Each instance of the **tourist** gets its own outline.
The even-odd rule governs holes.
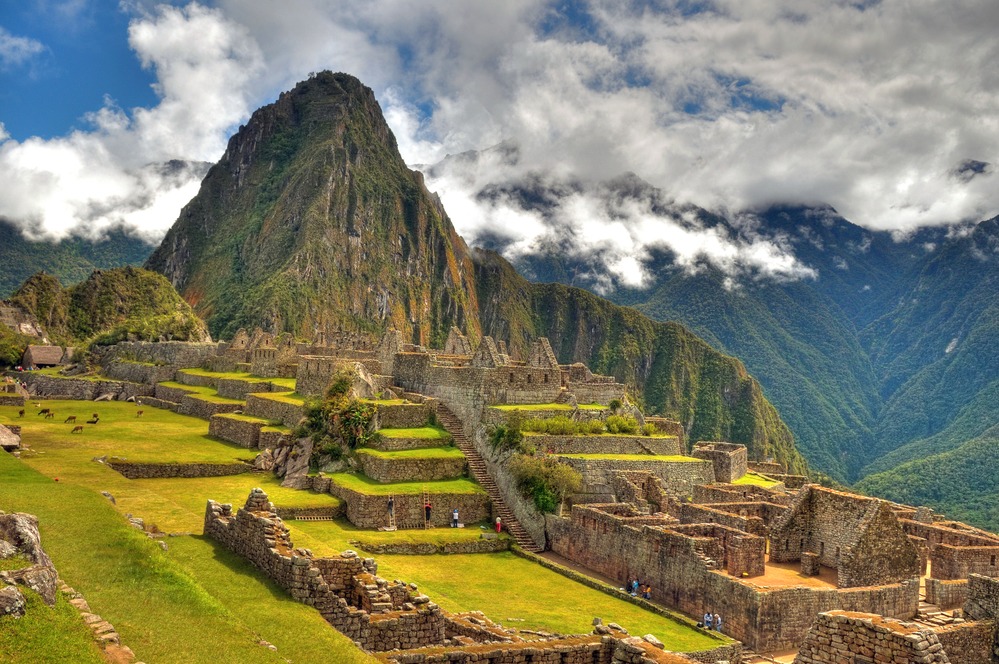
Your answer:
[[[650,585],[646,585],[643,592],[642,597],[647,600],[651,600],[651,587]]]
[[[719,614],[715,613],[713,617],[714,621],[715,630],[720,632],[722,627],[722,619]]]
[[[713,614],[709,611],[704,614],[703,620],[704,624],[704,628],[709,631],[712,629],[713,618]]]
[[[497,516],[495,520],[495,526],[497,535],[498,534],[500,534],[502,529],[502,524],[501,517]]]
[[[429,525],[431,520],[431,507],[432,509],[431,503],[428,498],[424,506],[425,514],[425,520],[427,525]]]
[[[638,595],[639,583],[637,578],[632,581],[631,586],[631,591],[630,593],[633,597]]]
[[[387,507],[390,518],[394,518],[394,496],[389,496],[387,503]]]
[[[454,508],[452,512],[452,521],[451,528],[458,528],[459,522],[459,512],[458,508]]]

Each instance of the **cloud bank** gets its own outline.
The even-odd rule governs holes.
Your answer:
[[[640,203],[616,207],[585,193],[574,193],[543,216],[503,198],[481,197],[484,187],[513,185],[540,174],[554,182],[600,183],[629,171],[662,190],[676,205],[695,204],[729,216],[773,203],[827,203],[858,225],[898,232],[989,217],[999,212],[999,194],[994,165],[999,159],[999,43],[994,37],[999,5],[989,0],[907,2],[903,0],[701,0],[463,3],[404,0],[218,0],[211,6],[161,7],[151,2],[133,1],[130,40],[138,58],[156,72],[161,102],[155,108],[124,111],[110,104],[92,114],[93,129],[53,140],[0,143],[0,174],[14,184],[0,191],[0,215],[54,237],[79,227],[95,230],[123,223],[154,239],[163,233],[197,185],[197,177],[165,179],[147,166],[172,159],[213,161],[221,155],[228,133],[253,110],[317,69],[347,70],[375,89],[407,161],[419,164],[509,141],[518,147],[517,160],[480,159],[427,180],[439,192],[457,228],[471,243],[491,233],[506,233],[510,255],[529,253],[561,233],[579,253],[600,259],[622,283],[643,284],[642,257],[659,247],[668,247],[682,267],[706,260],[733,273],[744,269],[785,279],[809,274],[783,246],[760,238],[727,236],[674,215],[660,215]]]

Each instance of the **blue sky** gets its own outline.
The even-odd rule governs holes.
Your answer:
[[[582,252],[614,246],[623,271],[654,242],[688,256],[707,252],[719,261],[754,260],[781,274],[795,269],[780,245],[730,245],[706,229],[689,236],[643,208],[609,214],[591,199],[567,201],[557,229],[504,200],[484,203],[474,194],[488,184],[515,182],[531,174],[597,183],[631,171],[676,199],[734,217],[770,203],[827,203],[860,225],[897,231],[985,218],[999,212],[994,163],[999,159],[999,4],[991,0],[884,0],[861,3],[844,0],[507,0],[501,3],[481,0],[221,0],[163,3],[152,0],[26,0],[0,4],[0,215],[37,237],[98,234],[123,226],[155,243],[172,224],[183,204],[197,192],[203,166],[221,157],[228,137],[253,111],[316,70],[330,69],[354,74],[374,90],[408,163],[434,163],[449,154],[510,142],[520,147],[516,162],[485,156],[474,168],[430,178],[459,230],[469,240],[499,227],[512,235],[512,250],[529,251],[551,233],[569,232],[603,245],[579,247]],[[972,178],[958,171],[969,159],[985,164]],[[170,160],[188,162],[188,168],[162,168]]]
[[[0,117],[10,135],[18,141],[37,135],[48,138],[65,134],[70,128],[84,126],[83,116],[101,107],[107,94],[124,108],[155,105],[157,97],[151,87],[156,80],[153,72],[143,69],[128,43],[129,15],[112,2],[66,4],[22,2],[5,2],[0,5],[0,24],[11,34],[26,37],[38,43],[43,50],[24,67],[6,66],[0,69]]]

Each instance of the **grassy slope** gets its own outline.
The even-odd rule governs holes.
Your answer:
[[[39,662],[72,662],[76,664],[104,664],[105,660],[78,612],[60,593],[54,607],[48,607],[39,595],[21,586],[20,590],[25,597],[27,604],[25,616],[18,619],[9,616],[0,618],[0,661],[12,664],[35,664]]]

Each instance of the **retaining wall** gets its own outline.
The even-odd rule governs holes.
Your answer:
[[[205,400],[196,395],[187,395],[181,399],[178,406],[177,413],[192,416],[207,420],[210,420],[212,416],[224,413],[232,413],[245,407],[242,403],[223,403]]]
[[[107,465],[129,479],[184,478],[210,477],[236,475],[250,472],[253,468],[249,464],[241,462],[219,463],[145,463],[111,460],[107,460]]]
[[[47,376],[32,372],[24,372],[18,375],[28,384],[29,393],[34,396],[49,398],[59,398],[71,400],[94,400],[101,396],[110,394],[113,399],[122,401],[137,397],[153,395],[153,386],[121,381],[97,380],[91,380],[80,378]]]
[[[356,458],[360,465],[364,474],[378,482],[384,483],[445,480],[465,476],[467,469],[467,462],[464,457],[450,458],[386,458],[367,453],[362,449],[357,451]]]
[[[267,422],[257,421],[250,421],[228,414],[218,414],[212,416],[209,421],[209,435],[239,445],[244,448],[253,449],[259,448],[260,432]]]
[[[633,435],[554,435],[530,433],[524,432],[525,443],[534,445],[538,450],[554,454],[642,454],[671,456],[683,454],[679,439],[675,437],[656,437]]]
[[[278,401],[254,394],[247,394],[243,413],[264,419],[280,421],[286,426],[295,428],[303,416],[303,409],[300,405]]]
[[[486,494],[473,494],[433,493],[430,498],[432,503],[431,524],[435,527],[449,527],[451,522],[451,509],[458,508],[461,521],[469,524],[491,519],[491,501]],[[387,496],[362,494],[334,483],[329,487],[329,492],[346,502],[346,515],[349,521],[358,527],[374,529],[388,525]],[[422,495],[403,494],[394,496],[396,525],[399,529],[424,527],[424,506]]]

